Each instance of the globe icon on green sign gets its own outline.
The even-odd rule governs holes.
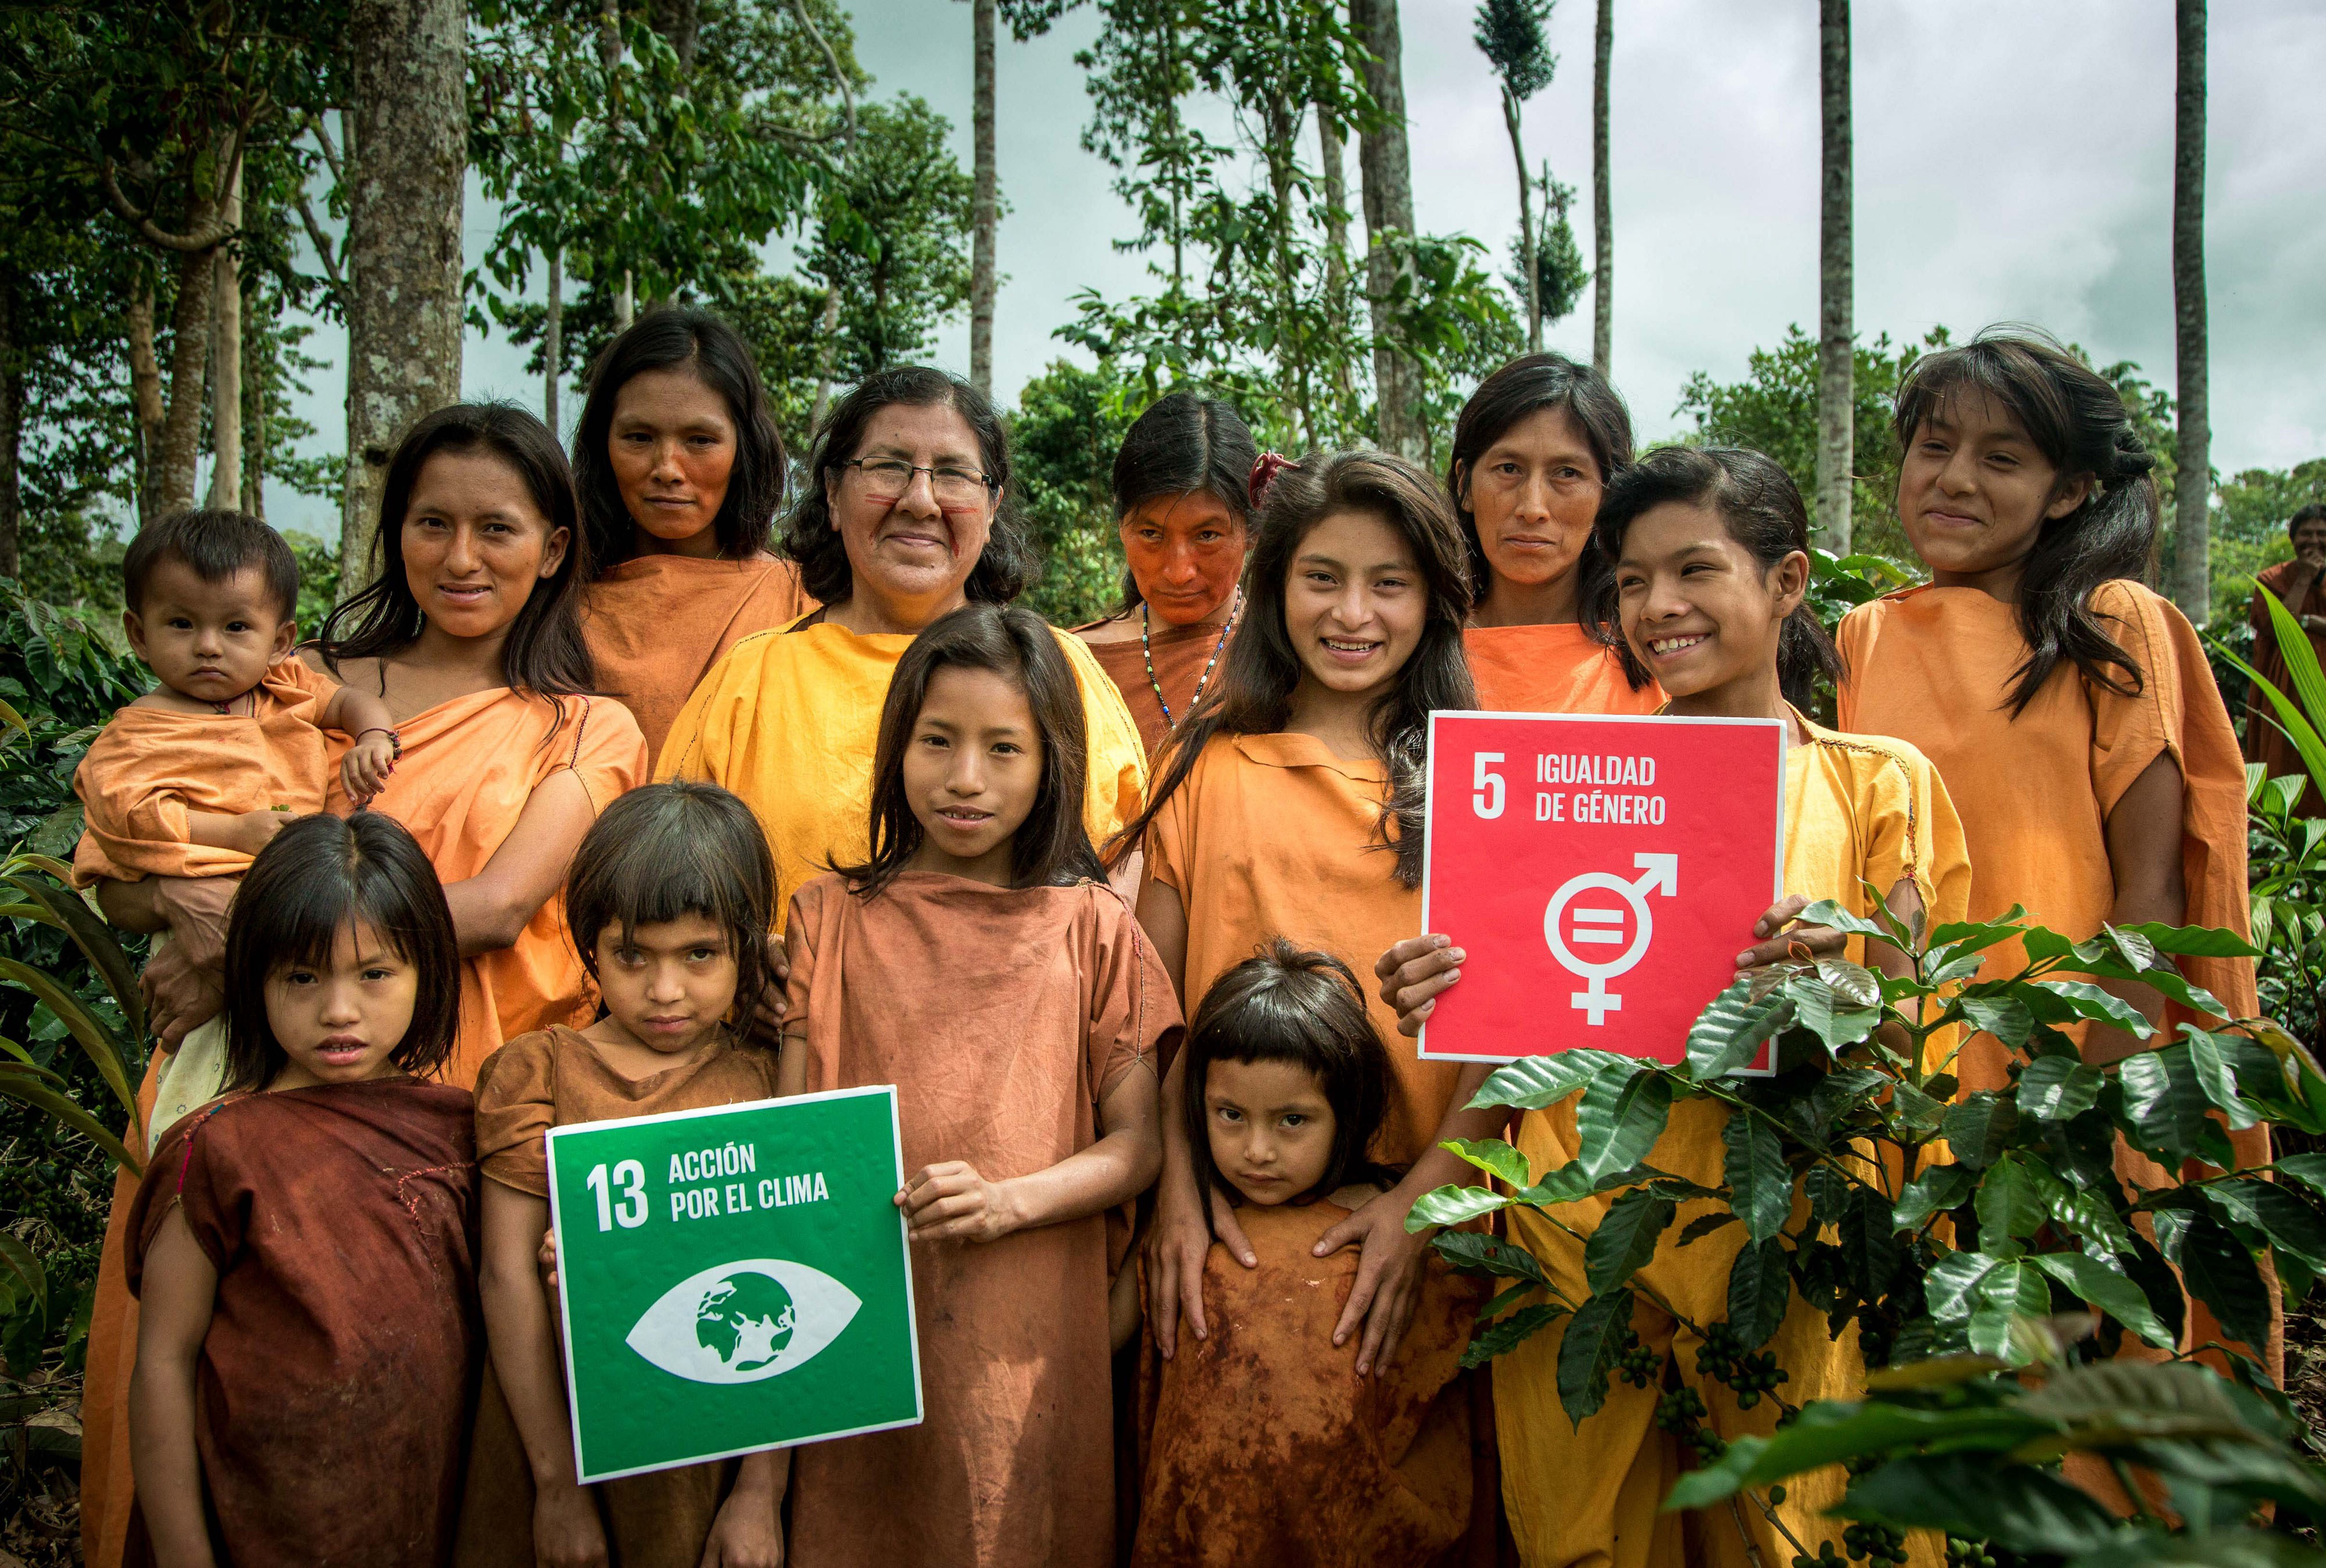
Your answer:
[[[716,1352],[726,1368],[736,1372],[752,1371],[770,1365],[791,1341],[797,1315],[791,1294],[779,1281],[766,1274],[745,1271],[712,1283],[703,1293],[694,1315],[697,1343]]]

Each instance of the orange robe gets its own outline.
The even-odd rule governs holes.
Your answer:
[[[269,809],[303,816],[324,809],[327,744],[317,723],[340,685],[293,656],[276,663],[255,690],[256,711],[250,715],[193,714],[137,704],[121,708],[95,739],[75,774],[74,786],[85,810],[85,829],[74,856],[74,884],[84,888],[105,877],[131,883],[151,876],[184,877],[237,877],[248,869],[251,856],[195,845],[189,840],[189,811],[233,814]]]
[[[485,1179],[546,1201],[549,1191],[544,1135],[553,1127],[769,1099],[776,1093],[774,1052],[721,1042],[687,1065],[630,1080],[611,1069],[586,1038],[571,1028],[556,1027],[515,1037],[480,1066],[476,1081],[476,1152]],[[535,1498],[531,1470],[494,1369],[488,1361],[476,1409],[453,1563],[460,1568],[535,1568],[533,1516]],[[627,1568],[695,1568],[740,1464],[733,1459],[622,1478],[595,1486],[612,1560]]]
[[[1642,690],[1632,688],[1616,651],[1594,640],[1580,624],[1467,628],[1463,643],[1477,692],[1477,708],[1490,711],[1634,715],[1653,714],[1664,703],[1665,694],[1652,679]]]
[[[1150,763],[1177,723],[1184,722],[1201,689],[1206,690],[1217,671],[1216,660],[1224,658],[1223,627],[1206,626],[1151,626],[1145,646],[1139,638],[1104,642],[1083,638],[1099,665],[1116,685],[1136,723]],[[1114,622],[1104,621],[1076,629],[1078,636]]]
[[[657,754],[689,695],[713,664],[740,638],[790,623],[815,605],[804,592],[796,563],[771,558],[740,561],[656,554],[634,558],[609,568],[585,590],[583,628],[601,691],[621,701],[637,719],[651,757]]]
[[[1123,900],[1102,884],[1012,890],[933,873],[907,871],[872,899],[856,897],[833,876],[813,880],[790,904],[787,1032],[805,1031],[808,1091],[895,1083],[905,1170],[960,1159],[992,1181],[1046,1171],[1097,1140],[1099,1102],[1130,1072],[1157,1072],[1182,1030],[1168,977]],[[916,1244],[912,1268],[925,1401],[922,1424],[794,1450],[787,1563],[801,1568],[1106,1568],[1115,1551],[1109,1325],[1110,1222],[1106,1213],[1019,1231],[988,1244]]]
[[[1216,979],[1279,936],[1340,958],[1358,977],[1371,1019],[1389,1049],[1395,1076],[1391,1104],[1371,1153],[1384,1164],[1406,1166],[1428,1147],[1454,1093],[1461,1063],[1420,1061],[1372,980],[1375,961],[1391,944],[1420,932],[1421,891],[1396,881],[1394,855],[1382,841],[1379,822],[1388,776],[1379,760],[1338,758],[1323,742],[1303,734],[1216,735],[1155,818],[1145,844],[1148,876],[1178,893],[1187,919],[1183,999],[1191,1016]]]
[[[1149,1329],[1142,1341],[1141,1432],[1146,1434],[1143,1497],[1132,1568],[1237,1568],[1258,1562],[1281,1568],[1424,1568],[1461,1540],[1472,1514],[1473,1481],[1468,1402],[1457,1380],[1458,1358],[1469,1341],[1480,1290],[1432,1257],[1408,1337],[1378,1378],[1355,1376],[1356,1340],[1335,1350],[1329,1341],[1362,1257],[1354,1248],[1318,1260],[1310,1248],[1351,1210],[1324,1200],[1307,1206],[1241,1207],[1237,1215],[1260,1264],[1246,1270],[1215,1243],[1206,1259],[1203,1283],[1209,1338],[1183,1337],[1178,1355],[1164,1361]]]
[[[2184,923],[2249,935],[2245,779],[2238,743],[2196,632],[2173,605],[2135,582],[2105,582],[2090,601],[2145,675],[2138,695],[2111,693],[2064,661],[2015,720],[2004,697],[2027,650],[2013,608],[1976,589],[1916,588],[1856,608],[1843,619],[1838,641],[1849,668],[1838,701],[1843,725],[1910,739],[1938,765],[1960,812],[1976,873],[1969,917],[1985,921],[2021,904],[2039,923],[2079,942],[2097,933],[2113,908],[2116,886],[2105,836],[2107,816],[2128,788],[2158,756],[2172,756],[2183,775]],[[2252,1016],[2257,1006],[2250,960],[2179,959],[2183,974],[2220,999],[2233,1017]],[[1964,1090],[2004,1088],[2009,1053],[1989,1035],[1968,1043],[1957,1061]],[[2170,1183],[2173,1175],[2118,1143],[2118,1174],[2144,1187]],[[2243,1165],[2270,1158],[2266,1127],[2228,1135]],[[1989,950],[1982,977],[2007,976],[2024,964],[2024,948],[2014,941]],[[2190,1345],[2228,1337],[2193,1300],[2187,1318]],[[2275,1302],[2271,1341],[2261,1352],[2273,1369],[2282,1367],[2283,1346]],[[2169,1007],[2168,1030],[2188,1016]],[[2150,1353],[2128,1341],[2126,1354]]]
[[[2256,636],[2250,661],[2256,670],[2288,697],[2293,694],[2284,661],[2279,651],[2275,625],[2259,589],[2266,587],[2295,617],[2326,613],[2326,580],[2314,576],[2301,593],[2289,597],[2292,581],[2302,562],[2290,560],[2259,572],[2248,615]],[[2275,707],[2256,686],[2248,692],[2242,754],[2247,760],[2263,763],[2273,776],[2303,774],[2307,771],[2296,747],[2280,726]],[[2326,812],[2314,782],[2297,808],[2306,815]],[[2307,635],[2313,652],[2326,661],[2326,632],[2309,630]]]

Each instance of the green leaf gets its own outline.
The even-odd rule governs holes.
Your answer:
[[[2321,1558],[2317,1550],[2286,1535],[2256,1529],[2224,1529],[2178,1536],[2133,1535],[2072,1560],[2066,1568],[2320,1568]]]
[[[1683,1227],[1675,1243],[1676,1247],[1685,1247],[1729,1225],[1737,1222],[1738,1218],[1733,1211],[1717,1211],[1698,1216]]]
[[[1770,1440],[1746,1433],[1732,1440],[1717,1460],[1680,1475],[1659,1510],[1665,1513],[1706,1508],[1734,1496],[1745,1483],[1744,1479],[1768,1447]]]
[[[1747,1349],[1759,1349],[1777,1331],[1790,1303],[1791,1287],[1785,1250],[1781,1240],[1773,1239],[1743,1247],[1731,1267],[1726,1295],[1726,1320],[1733,1332]]]
[[[1791,977],[1782,989],[1793,1004],[1800,1025],[1815,1033],[1829,1052],[1837,1053],[1865,1039],[1881,1020],[1878,1007],[1847,1007],[1826,982],[1811,974]]]
[[[2047,1316],[2050,1306],[2049,1285],[2042,1271],[2026,1259],[2014,1258],[1997,1262],[1979,1281],[1969,1327],[1969,1346],[1977,1353],[2000,1357],[2007,1356],[2013,1349],[2010,1329],[2013,1319]]]
[[[1477,1367],[1508,1352],[1548,1325],[1568,1313],[1567,1306],[1546,1303],[1528,1306],[1475,1332],[1459,1360],[1465,1369]]]
[[[5,877],[6,883],[47,908],[53,922],[67,932],[105,983],[126,1021],[129,1041],[142,1045],[146,1035],[146,1016],[138,966],[130,960],[112,927],[99,918],[70,886],[69,868],[51,871],[47,882],[14,872]],[[18,864],[40,864],[33,857],[23,857]],[[142,1055],[131,1063],[142,1068]]]
[[[1453,1138],[1439,1146],[1477,1168],[1485,1172],[1514,1189],[1522,1189],[1531,1185],[1533,1179],[1529,1161],[1516,1148],[1500,1138],[1477,1141]]]
[[[1433,1239],[1433,1246],[1456,1270],[1519,1280],[1547,1287],[1550,1283],[1538,1260],[1522,1248],[1496,1237],[1477,1231],[1447,1230]]]
[[[1793,1203],[1793,1183],[1778,1133],[1754,1115],[1733,1109],[1722,1129],[1725,1146],[1724,1178],[1730,1190],[1730,1203],[1754,1242],[1764,1241],[1778,1234],[1791,1215]]]
[[[1880,1300],[1905,1259],[1892,1220],[1893,1205],[1884,1193],[1871,1185],[1857,1185],[1852,1191],[1838,1236],[1860,1296],[1869,1301]]]
[[[1624,1336],[1631,1325],[1633,1304],[1632,1293],[1626,1288],[1611,1295],[1589,1297],[1572,1315],[1559,1350],[1558,1383],[1561,1405],[1576,1426],[1601,1408],[1605,1399],[1610,1374],[1621,1351]]]
[[[1797,921],[1802,926],[1829,926],[1854,934],[1890,941],[1890,932],[1880,923],[1855,914],[1833,899],[1814,902],[1800,912]]]
[[[1950,1452],[2005,1453],[2053,1429],[2051,1423],[2029,1417],[2013,1406],[1972,1406],[1943,1410],[1919,1409],[1884,1402],[1852,1404],[1821,1402],[1806,1406],[1799,1418],[1766,1439],[1739,1439],[1716,1464],[1683,1475],[1682,1487],[1700,1476],[1716,1476],[1688,1494],[1717,1501],[1743,1485],[1760,1486],[1849,1461],[1884,1456],[1897,1450],[1927,1447]],[[1680,1502],[1677,1488],[1667,1508],[1703,1505]]]
[[[2087,1302],[2105,1312],[2151,1345],[2169,1351],[2177,1349],[2176,1338],[2150,1306],[2144,1293],[2130,1279],[2098,1260],[2079,1253],[2048,1253],[2035,1256],[2031,1261]]]
[[[20,1239],[6,1231],[0,1231],[0,1263],[9,1274],[23,1281],[26,1296],[39,1304],[42,1311],[46,1310],[49,1288],[46,1274],[38,1258]]]
[[[1964,1015],[1976,1027],[1990,1035],[2014,1049],[2024,1047],[2036,1022],[2026,1004],[2018,997],[2006,993],[1986,996],[1963,996],[1958,1002]]]
[[[2145,1040],[2156,1031],[2136,1007],[2098,986],[2085,981],[2047,979],[2032,982],[2033,988],[2058,996],[2075,1016],[2113,1024]]]
[[[1512,1202],[1539,1208],[1549,1208],[1574,1202],[1592,1194],[1603,1184],[1600,1178],[1595,1177],[1579,1160],[1546,1172],[1540,1182],[1513,1194]]]
[[[1996,1245],[2006,1239],[2022,1239],[2033,1236],[2049,1216],[2033,1175],[2018,1155],[2005,1155],[1987,1170],[1976,1195],[1975,1210],[1979,1220],[1980,1250],[1995,1257],[2015,1257],[2021,1248]]]
[[[2188,1026],[2183,1031],[2191,1064],[2198,1083],[2209,1102],[2222,1111],[2231,1129],[2241,1130],[2253,1127],[2261,1118],[2241,1094],[2230,1062],[2213,1034]]]
[[[1405,1222],[1409,1232],[1418,1232],[1431,1226],[1456,1226],[1509,1206],[1512,1200],[1484,1187],[1465,1185],[1447,1185],[1425,1194],[1416,1201]]]
[[[1837,1068],[1818,1078],[1810,1094],[1810,1116],[1814,1124],[1831,1129],[1861,1101],[1898,1081],[1885,1073],[1869,1068]]]
[[[1925,1300],[1932,1318],[1943,1324],[1958,1325],[1967,1321],[1978,1299],[1977,1291],[1986,1276],[1996,1266],[1996,1260],[1978,1254],[1960,1251],[1949,1254],[1931,1267],[1924,1277]]]
[[[2326,1152],[2311,1152],[2283,1157],[2275,1162],[2274,1169],[2293,1178],[2322,1195],[2326,1195]]]
[[[2044,1056],[2026,1064],[2020,1074],[2015,1097],[2018,1109],[2025,1116],[2041,1119],[2069,1120],[2093,1108],[2107,1080],[2101,1072],[2066,1056]]]
[[[1816,972],[1829,988],[1838,1005],[1849,1008],[1877,1009],[1883,1002],[1882,982],[1875,972],[1863,965],[1840,959],[1823,959],[1817,962]]]
[[[2121,928],[2136,933],[2160,952],[2180,956],[2234,958],[2258,958],[2263,954],[2250,943],[2226,929],[2190,926],[2173,926],[2159,923],[2146,923]]]
[[[1624,1284],[1654,1257],[1660,1239],[1676,1216],[1677,1205],[1670,1200],[1643,1188],[1630,1190],[1615,1199],[1585,1246],[1586,1282],[1594,1296],[1605,1295]]]
[[[1949,1108],[1949,1103],[1902,1079],[1893,1081],[1893,1111],[1901,1126],[1912,1132],[1925,1136],[1937,1132]]]
[[[64,1024],[120,1102],[134,1113],[135,1097],[126,1075],[125,1053],[114,1034],[50,975],[14,960],[0,956],[0,979],[14,982],[46,1004]]]
[[[2056,1224],[2077,1236],[2121,1254],[2135,1250],[2138,1244],[2126,1220],[2110,1202],[2109,1192],[2117,1189],[2088,1191],[2075,1187],[2055,1176],[2040,1163],[2031,1162],[2027,1168],[2043,1199],[2049,1218]]]
[[[1903,1192],[1891,1218],[1895,1229],[1917,1229],[1937,1213],[1957,1208],[1970,1196],[1977,1183],[1977,1174],[1972,1168],[1956,1164],[1931,1166],[1919,1174]]]
[[[1646,1158],[1663,1131],[1670,1113],[1671,1090],[1661,1072],[1621,1072],[1611,1070],[1597,1074],[1586,1087],[1577,1109],[1577,1136],[1581,1145],[1579,1162],[1593,1177],[1630,1168]]]
[[[131,1155],[125,1143],[77,1102],[44,1083],[22,1073],[0,1073],[0,1099],[13,1099],[44,1112],[89,1138],[127,1171],[143,1174],[143,1163]]]
[[[2270,1295],[2250,1255],[2232,1233],[2205,1212],[2189,1214],[2177,1260],[2190,1293],[2205,1304],[2231,1336],[2256,1348],[2266,1342],[2270,1321]]]
[[[1977,1090],[1955,1104],[1941,1123],[1941,1132],[1958,1163],[1980,1170],[1991,1164],[2008,1145],[2017,1127],[2018,1112],[2015,1104],[1992,1090]]]
[[[2177,1164],[2197,1154],[2207,1121],[2208,1101],[2183,1043],[2125,1057],[2118,1068],[2125,1110],[2135,1144],[2145,1151],[2163,1155],[2166,1164]]]
[[[1502,1067],[1489,1076],[1471,1102],[1469,1109],[1508,1107],[1534,1109],[1545,1109],[1567,1098],[1601,1072],[1627,1062],[1634,1071],[1645,1069],[1645,1062],[1592,1050],[1573,1050],[1553,1054],[1526,1058]]]
[[[2009,1542],[2015,1552],[2071,1554],[2098,1549],[2115,1538],[2119,1524],[2116,1517],[2083,1491],[2032,1466],[1994,1462],[1974,1454],[1949,1453],[1895,1459],[1854,1481],[1836,1512],[1847,1517],[1908,1528],[1929,1528],[1968,1538]]]
[[[2221,1216],[2260,1230],[2274,1248],[2291,1254],[2315,1270],[2326,1270],[2326,1216],[2290,1187],[2261,1179],[2235,1179],[2204,1183],[2198,1189]]]
[[[1723,1076],[1753,1059],[1763,1044],[1790,1021],[1794,1009],[1782,987],[1772,990],[1757,1001],[1752,999],[1753,979],[1741,976],[1711,1001],[1689,1029],[1687,1049],[1688,1075],[1699,1081]]]

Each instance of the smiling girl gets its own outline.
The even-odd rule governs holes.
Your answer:
[[[1768,938],[1810,901],[1830,898],[1864,915],[1869,883],[1903,918],[1961,920],[1971,878],[1959,826],[1936,771],[1910,744],[1819,728],[1786,699],[1836,660],[1832,646],[1803,601],[1810,573],[1807,513],[1783,469],[1754,451],[1673,447],[1651,453],[1611,484],[1596,525],[1611,568],[1606,605],[1633,654],[1656,675],[1674,715],[1780,720],[1785,730],[1782,900],[1763,915],[1752,934]],[[1552,1563],[1676,1561],[1789,1562],[1796,1550],[1759,1517],[1722,1512],[1689,1524],[1657,1510],[1680,1461],[1675,1441],[1653,1424],[1665,1378],[1612,1388],[1603,1409],[1577,1428],[1558,1403],[1559,1326],[1535,1335],[1496,1363],[1493,1383],[1506,1505],[1525,1562]],[[1709,1406],[1709,1425],[1724,1437],[1770,1430],[1774,1410],[1740,1411],[1732,1392],[1696,1372],[1697,1327],[1723,1320],[1739,1232],[1727,1229],[1679,1248],[1671,1231],[1640,1276],[1687,1323],[1642,1295],[1632,1327]],[[1837,1344],[1819,1313],[1797,1297],[1771,1346],[1791,1374],[1788,1399],[1851,1398],[1862,1392],[1854,1339]],[[1698,1099],[1679,1103],[1647,1163],[1710,1187],[1723,1181],[1725,1107]],[[1586,1296],[1584,1247],[1607,1205],[1596,1198],[1560,1210],[1566,1229],[1513,1210],[1513,1235],[1575,1301]],[[1460,969],[1434,967],[1427,936],[1391,952],[1407,965],[1383,985],[1412,1034]],[[1579,1153],[1573,1099],[1524,1116],[1516,1142],[1538,1173],[1567,1164]],[[1810,1545],[1833,1530],[1818,1514],[1840,1490],[1812,1480],[1794,1486],[1779,1512],[1794,1536]],[[1847,956],[1897,974],[1903,956],[1853,937]],[[1717,1205],[1683,1205],[1683,1222]],[[1758,960],[1782,941],[1740,955]]]
[[[389,819],[368,812],[347,821],[320,814],[290,822],[257,855],[237,898],[225,951],[228,1092],[175,1125],[150,1160],[130,1218],[129,1281],[143,1306],[128,1417],[137,1494],[127,1528],[127,1561],[181,1568],[264,1562],[394,1565],[445,1561],[452,1541],[470,1395],[482,1343],[475,1320],[473,1110],[468,1090],[429,1081],[455,1040],[458,958],[451,916],[430,865],[410,835]]]
[[[1249,496],[1260,455],[1252,437],[1232,404],[1177,392],[1149,406],[1126,433],[1112,468],[1112,496],[1127,563],[1122,607],[1107,618],[1077,631],[1124,695],[1151,758],[1177,723],[1184,721],[1216,673],[1241,607],[1240,578],[1249,548]]]
[[[975,1568],[1101,1568],[1115,1553],[1108,1282],[1129,1244],[1122,1208],[1152,1183],[1158,1162],[1156,1062],[1175,1049],[1182,1021],[1167,978],[1123,900],[1104,884],[1082,819],[1085,746],[1082,694],[1056,633],[1029,610],[973,604],[935,621],[902,654],[880,714],[864,860],[809,882],[792,901],[786,931],[791,973],[780,1082],[787,1094],[893,1082],[908,1180],[895,1200],[909,1222],[926,1414],[921,1425],[800,1448],[794,1458],[789,1545],[795,1568],[940,1564]]]
[[[775,1054],[739,1031],[738,994],[757,997],[766,981],[766,933],[773,919],[774,868],[762,833],[744,803],[715,785],[675,784],[642,787],[612,803],[574,855],[565,905],[606,1013],[586,1027],[556,1026],[511,1039],[478,1073],[476,1138],[483,1174],[481,1286],[491,1358],[478,1410],[457,1562],[463,1568],[614,1563],[628,1568],[771,1568],[782,1560],[778,1517],[787,1456],[766,1452],[580,1487],[550,1296],[536,1264],[549,1225],[546,1135],[551,1127],[767,1099],[775,1092]]]
[[[802,589],[798,566],[772,553],[769,533],[786,490],[787,460],[749,348],[729,324],[697,308],[670,308],[647,312],[607,348],[596,364],[572,446],[582,527],[597,576],[586,589],[584,627],[602,690],[631,709],[651,751],[657,752],[687,697],[713,663],[740,638],[788,623],[814,605]]]

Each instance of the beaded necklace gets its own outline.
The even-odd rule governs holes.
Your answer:
[[[1153,665],[1149,640],[1149,608],[1141,601],[1141,643],[1148,677],[1161,710],[1167,731],[1176,725]],[[1190,710],[1198,702],[1241,611],[1241,588],[1235,593],[1230,614],[1189,700]]]

